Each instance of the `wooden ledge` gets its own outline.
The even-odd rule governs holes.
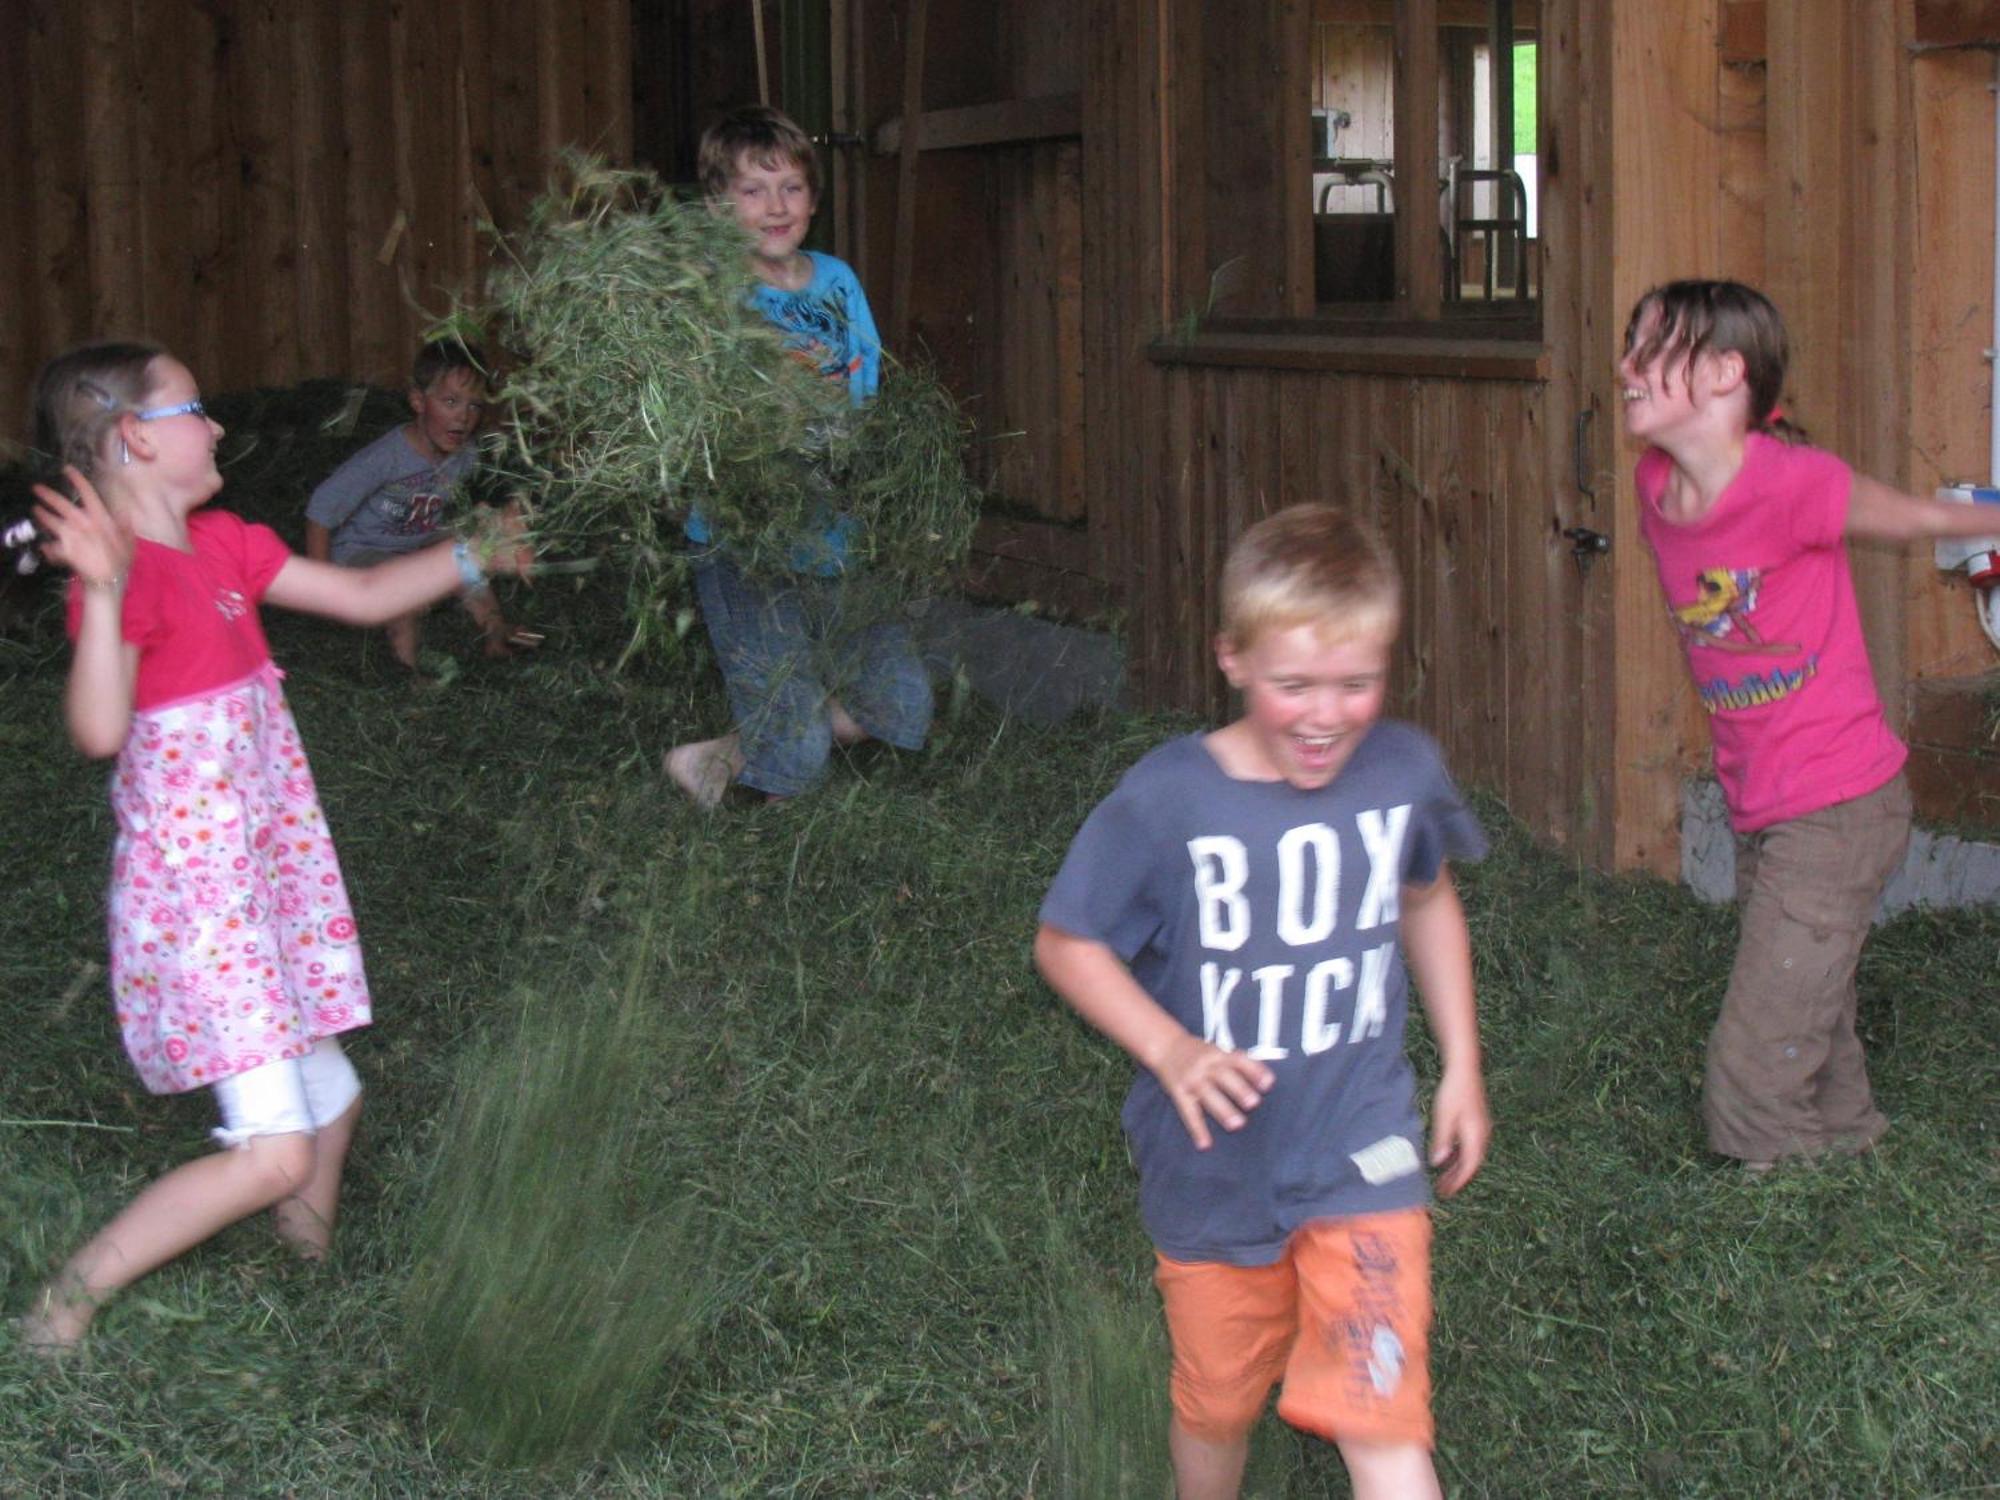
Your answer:
[[[1288,332],[1202,331],[1188,337],[1161,338],[1147,346],[1145,353],[1157,363],[1465,379],[1547,381],[1550,372],[1547,350],[1539,340],[1385,336]]]

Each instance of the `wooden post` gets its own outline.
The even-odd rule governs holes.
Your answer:
[[[915,186],[918,155],[921,149],[921,124],[927,0],[909,0],[904,45],[903,131],[899,151],[892,292],[893,304],[891,348],[900,353],[905,348],[910,324],[916,214]]]
[[[1395,218],[1396,299],[1404,313],[1414,319],[1434,319],[1440,311],[1442,267],[1438,205],[1438,36],[1436,0],[1407,0],[1397,8],[1395,26]]]

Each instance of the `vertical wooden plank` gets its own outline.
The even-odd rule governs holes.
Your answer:
[[[351,368],[349,246],[345,222],[346,160],[343,145],[345,127],[340,70],[335,64],[340,56],[340,17],[336,8],[310,4],[289,12],[292,94],[289,140],[296,191],[293,361],[290,378],[340,374]]]
[[[296,254],[293,169],[285,140],[289,132],[291,84],[288,26],[274,0],[246,0],[235,9],[236,26],[223,105],[239,196],[231,226],[238,240],[236,301],[231,313],[223,379],[233,384],[276,384],[293,369],[292,337]]]
[[[390,0],[351,0],[341,8],[340,72],[344,107],[343,141],[346,166],[344,205],[348,257],[349,375],[399,388],[406,380],[410,350],[404,347],[406,323],[399,272],[409,256],[409,218],[402,205],[399,153],[397,54],[400,44]]]
[[[488,256],[482,225],[502,208],[497,201],[494,111],[495,42],[492,11],[485,3],[462,5],[457,14],[454,77],[456,120],[454,138],[458,149],[459,201],[458,233],[454,252],[462,282],[470,289],[483,288]]]
[[[1968,206],[1987,202],[1995,179],[1993,57],[1984,51],[1925,53],[1914,62],[1915,243],[1905,262],[1913,269],[1913,301],[1908,339],[1913,404],[1907,463],[1911,485],[1924,494],[1939,484],[2000,479],[1988,472],[1991,375],[1984,353],[1993,329],[1991,238],[1970,228]],[[1993,652],[1978,627],[1970,584],[1937,573],[1929,549],[1918,545],[1907,553],[1908,646],[1911,677],[1970,675],[1990,668]]]
[[[10,444],[31,442],[26,395],[37,367],[53,350],[54,337],[44,332],[39,299],[28,293],[35,260],[37,202],[34,187],[32,109],[33,81],[22,75],[19,86],[0,90],[0,213],[5,215],[9,231],[0,235],[0,284],[15,289],[8,317],[0,317],[0,454],[14,458]],[[32,15],[27,5],[0,5],[0,57],[19,60],[29,56]]]
[[[1053,259],[1052,294],[1054,321],[1054,378],[1056,435],[1052,501],[1054,513],[1066,520],[1084,520],[1087,515],[1085,416],[1086,369],[1084,351],[1085,288],[1083,274],[1083,151],[1077,143],[1064,141],[1054,147]]]
[[[1838,447],[1841,328],[1841,225],[1844,217],[1845,155],[1850,149],[1843,55],[1847,31],[1837,10],[1796,0],[1773,0],[1766,8],[1769,84],[1767,108],[1770,211],[1767,217],[1767,289],[1785,316],[1793,350],[1789,395],[1801,419],[1822,443]]]
[[[135,67],[131,11],[122,5],[81,6],[81,49],[72,66],[82,88],[72,120],[84,137],[85,190],[88,204],[85,223],[93,332],[129,334],[143,329],[143,269],[140,259],[139,204],[135,139],[146,123],[135,118],[139,96],[133,87]]]
[[[189,152],[185,230],[191,266],[188,296],[191,353],[186,357],[205,383],[219,388],[231,383],[230,349],[237,331],[229,294],[242,270],[241,244],[237,229],[241,179],[229,140],[229,113],[225,98],[237,33],[233,20],[218,13],[201,12],[185,18],[190,44],[190,61],[180,85]]]
[[[1162,262],[1156,327],[1165,328],[1209,306],[1213,275],[1219,259],[1208,228],[1215,205],[1205,187],[1209,177],[1210,143],[1205,123],[1208,114],[1206,9],[1194,0],[1161,0],[1162,11],[1171,21],[1158,58],[1160,157],[1157,174],[1162,201],[1158,220],[1132,218],[1127,231],[1143,239],[1157,238],[1165,242],[1167,258]]]
[[[1564,412],[1576,396],[1573,376],[1558,394],[1553,384],[1525,388],[1514,397],[1519,424],[1500,439],[1511,455],[1504,492],[1496,498],[1497,551],[1504,554],[1505,581],[1501,622],[1506,689],[1498,732],[1506,746],[1506,768],[1498,784],[1516,812],[1541,835],[1567,845],[1575,840],[1573,781],[1576,727],[1565,723],[1564,706],[1580,717],[1576,662],[1574,602],[1559,594],[1566,561],[1557,556],[1562,511],[1575,493],[1569,468],[1549,473],[1548,412]]]
[[[1270,99],[1276,102],[1279,228],[1283,256],[1280,310],[1294,317],[1312,316],[1316,305],[1311,188],[1313,151],[1309,110],[1312,10],[1311,0],[1281,0],[1275,8],[1276,33]]]
[[[1607,686],[1584,676],[1582,600],[1566,592],[1564,527],[1581,524],[1608,531],[1592,509],[1588,490],[1597,490],[1609,511],[1616,494],[1610,466],[1597,458],[1616,446],[1604,414],[1595,415],[1580,445],[1578,419],[1591,401],[1584,370],[1608,363],[1610,353],[1585,325],[1592,264],[1606,257],[1584,229],[1586,202],[1595,200],[1587,173],[1591,163],[1590,110],[1604,101],[1587,68],[1578,0],[1549,0],[1538,35],[1539,282],[1550,377],[1539,393],[1536,455],[1546,477],[1543,487],[1511,494],[1508,524],[1512,628],[1521,643],[1510,681],[1507,738],[1517,748],[1506,788],[1511,805],[1528,823],[1589,857],[1604,855],[1586,847],[1583,810],[1596,797],[1581,767],[1581,743],[1593,718],[1612,719],[1616,711]],[[1561,703],[1579,701],[1573,733],[1549,734]],[[1599,569],[1597,592],[1607,595],[1612,586],[1607,569]]]
[[[445,310],[453,273],[462,195],[455,175],[460,156],[455,143],[458,121],[454,65],[446,50],[446,37],[454,35],[435,5],[409,5],[392,9],[391,64],[397,96],[395,103],[398,209],[408,226],[400,257],[406,313],[401,344],[413,348],[425,324]]]
[[[903,128],[897,167],[896,190],[896,228],[894,245],[890,342],[895,349],[905,346],[910,326],[917,208],[916,190],[922,131],[920,122],[924,104],[924,72],[928,0],[905,0],[902,111]]]
[[[1767,69],[1762,60],[1754,63],[1725,63],[1719,75],[1723,213],[1721,217],[1721,262],[1730,278],[1761,287],[1765,281],[1767,169],[1765,105]]]
[[[200,380],[214,370],[212,354],[195,343],[194,295],[197,272],[193,250],[194,176],[198,160],[213,148],[211,135],[195,126],[204,113],[196,102],[205,90],[212,100],[213,78],[193,76],[197,68],[206,69],[213,37],[212,22],[153,6],[133,6],[135,70],[131,82],[135,117],[144,122],[136,143],[139,256],[143,268],[141,329],[182,356]]]
[[[1304,103],[1306,79],[1296,50],[1307,32],[1304,11],[1290,0],[1272,6],[1239,8],[1225,16],[1209,7],[1202,8],[1200,75],[1206,100],[1199,126],[1205,158],[1228,167],[1194,176],[1178,173],[1177,191],[1200,194],[1207,233],[1196,254],[1209,281],[1203,301],[1216,312],[1240,315],[1283,315],[1294,310],[1293,288],[1301,265],[1310,277],[1309,160]],[[1297,99],[1298,109],[1273,111],[1273,99]]]
[[[1907,237],[1916,202],[1912,131],[1910,46],[1915,36],[1914,0],[1845,0],[1847,36],[1843,89],[1855,122],[1841,162],[1846,213],[1840,221],[1842,254],[1840,371],[1845,454],[1859,471],[1904,485],[1910,423],[1911,369],[1907,339],[1912,299]],[[1901,731],[1909,717],[1906,585],[1913,548],[1870,546],[1856,550],[1854,579],[1871,661],[1890,724]]]
[[[1718,116],[1719,20],[1714,0],[1658,0],[1649,6],[1617,9],[1613,24],[1612,176],[1615,189],[1611,254],[1613,305],[1623,313],[1646,287],[1672,276],[1719,274],[1717,196],[1687,193],[1685,183],[1721,180]],[[1695,700],[1660,606],[1650,557],[1637,535],[1629,451],[1617,463],[1617,510],[1611,518],[1612,631],[1616,657],[1596,669],[1615,672],[1617,709],[1610,806],[1617,864],[1671,875],[1679,868],[1679,783],[1699,752],[1689,737]],[[1615,358],[1616,338],[1597,347]],[[1602,409],[1611,420],[1617,406],[1605,401]]]
[[[28,78],[40,81],[30,91],[30,136],[32,145],[34,210],[31,221],[35,235],[30,296],[35,303],[49,354],[89,337],[93,330],[89,282],[89,244],[85,216],[86,159],[82,134],[76,129],[74,103],[57,81],[67,77],[77,55],[80,21],[77,11],[58,0],[40,0],[31,6],[27,52]]]
[[[585,21],[583,53],[588,65],[585,75],[583,137],[613,163],[624,164],[632,160],[634,90],[633,86],[632,25],[629,0],[592,0],[582,11]]]
[[[538,36],[539,0],[492,0],[493,23],[490,48],[493,174],[495,181],[493,208],[502,225],[522,222],[527,206],[548,180],[552,161],[542,153],[540,126],[541,112],[539,76],[534,47],[525,42]]]
[[[564,147],[587,144],[590,136],[585,128],[584,81],[586,74],[582,52],[580,12],[573,0],[539,0],[537,33],[538,95],[541,157],[551,162]]]
[[[1420,319],[1436,318],[1440,307],[1441,267],[1437,194],[1438,34],[1435,0],[1401,0],[1396,11],[1396,217],[1396,298],[1406,315]]]

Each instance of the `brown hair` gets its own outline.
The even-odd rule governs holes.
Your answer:
[[[756,165],[771,168],[787,165],[796,167],[805,177],[807,188],[817,202],[820,189],[818,158],[810,138],[800,126],[781,111],[762,105],[737,107],[708,126],[699,142],[697,164],[703,188],[713,196],[726,193],[737,174],[739,161],[747,155]]]
[[[1795,442],[1804,441],[1804,430],[1787,420],[1779,407],[1789,362],[1789,343],[1783,320],[1774,304],[1758,290],[1734,281],[1683,279],[1661,284],[1645,292],[1634,306],[1625,334],[1624,349],[1635,364],[1645,364],[1664,351],[1670,363],[1679,363],[1684,374],[1702,354],[1734,352],[1743,359],[1751,429]],[[1639,331],[1648,309],[1657,310],[1659,320],[1641,344]]]
[[[1400,582],[1391,554],[1373,531],[1344,511],[1324,504],[1303,504],[1279,511],[1246,530],[1232,548],[1222,571],[1220,632],[1227,646],[1246,651],[1267,631],[1309,625],[1337,640],[1374,636],[1393,639],[1400,621]]]
[[[152,387],[148,372],[153,361],[167,352],[159,346],[140,341],[107,341],[80,346],[48,361],[39,371],[33,389],[35,445],[52,465],[73,465],[87,477],[94,477],[107,435],[123,414],[140,408]]]
[[[411,382],[413,389],[426,393],[438,379],[454,370],[465,370],[473,373],[476,385],[488,384],[487,368],[482,349],[455,336],[430,341],[421,346],[413,361]]]

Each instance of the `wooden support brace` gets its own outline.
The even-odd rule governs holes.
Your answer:
[[[903,119],[919,122],[917,128],[905,132],[900,143],[896,205],[896,232],[892,275],[893,315],[891,345],[898,353],[905,348],[910,324],[916,207],[915,194],[916,169],[922,134],[922,100],[927,0],[908,0],[904,63]]]
[[[1080,138],[1082,133],[1082,103],[1078,92],[928,112],[919,117],[919,150],[925,151],[1023,143],[1043,139]],[[871,145],[878,155],[898,154],[904,137],[903,118],[899,116],[878,127]]]

